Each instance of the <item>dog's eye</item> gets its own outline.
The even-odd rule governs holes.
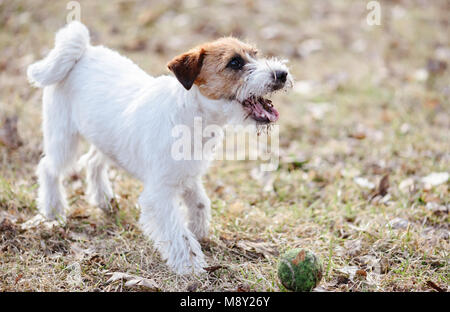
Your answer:
[[[227,67],[228,67],[235,70],[241,70],[244,65],[244,60],[239,56],[235,56],[237,57],[233,57],[227,65]]]

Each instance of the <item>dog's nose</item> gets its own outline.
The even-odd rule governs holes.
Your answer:
[[[286,81],[287,76],[287,72],[282,70],[279,70],[275,71],[275,78],[276,82],[281,83],[285,83]]]

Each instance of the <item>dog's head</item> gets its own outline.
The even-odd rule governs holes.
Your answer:
[[[231,37],[226,37],[199,46],[174,58],[167,66],[171,70],[182,85],[188,90],[195,84],[203,96],[213,100],[227,100],[233,103],[244,118],[250,117],[259,124],[267,124],[278,120],[279,114],[270,101],[263,97],[275,91],[284,89],[292,86],[292,79],[284,60],[280,61],[274,58],[268,59],[257,57],[258,51],[250,45]]]

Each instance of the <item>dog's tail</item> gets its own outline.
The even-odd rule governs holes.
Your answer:
[[[42,87],[54,84],[64,79],[75,64],[82,56],[90,42],[88,29],[81,23],[77,21],[74,21],[69,24],[57,32],[55,39],[55,46],[45,58],[29,66],[28,65],[27,74],[30,83],[38,87]]]

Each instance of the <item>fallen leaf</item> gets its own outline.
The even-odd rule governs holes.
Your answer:
[[[240,249],[245,252],[245,254],[254,258],[262,257],[263,258],[268,258],[271,256],[278,256],[279,254],[278,250],[276,249],[274,245],[264,242],[257,242],[245,240],[241,240],[236,243],[236,247]]]
[[[355,177],[354,180],[355,183],[361,187],[369,189],[373,189],[375,188],[375,184],[371,182],[367,179],[362,177]]]
[[[361,269],[360,269],[356,271],[355,274],[361,277],[366,278],[367,276],[367,272]]]
[[[430,287],[434,289],[439,292],[445,292],[447,291],[437,285],[433,282],[430,279],[426,284]]]
[[[355,266],[347,266],[337,269],[337,273],[338,272],[342,274],[341,276],[342,276],[351,280],[353,280],[354,277],[356,273],[359,269],[359,267]]]
[[[250,290],[250,286],[247,284],[239,284],[237,288],[237,292],[249,292]]]
[[[385,196],[387,194],[389,186],[389,176],[387,173],[380,181],[378,188],[378,194],[382,196]]]
[[[363,132],[357,132],[349,134],[349,137],[360,140],[362,140],[366,138],[366,134]]]
[[[144,278],[138,277],[128,280],[125,284],[125,286],[129,287],[140,286],[148,288],[153,290],[157,290],[158,289],[154,281]]]
[[[90,215],[89,214],[85,208],[81,206],[77,206],[70,212],[69,217],[69,218],[78,219],[85,219],[89,218]]]
[[[202,268],[209,273],[212,273],[219,269],[223,268],[223,266],[221,265],[217,265],[213,266]]]
[[[37,214],[37,215],[33,217],[27,221],[21,224],[20,226],[22,230],[27,230],[38,227],[43,226],[45,229],[50,230],[54,227],[58,227],[58,226],[63,224],[63,221],[53,220],[50,221],[40,214]]]
[[[17,231],[17,227],[16,226],[10,219],[6,218],[4,218],[2,222],[0,224],[0,233],[3,233],[5,236],[10,238],[15,236]]]
[[[16,285],[23,276],[23,274],[19,273],[21,274],[18,274],[15,280],[15,283]]]
[[[357,255],[361,252],[362,246],[362,241],[358,239],[354,240],[351,240],[345,241],[344,245],[345,251],[346,249],[346,254],[352,257],[356,256]]]
[[[186,290],[189,292],[194,292],[202,285],[198,282],[194,282],[188,285]]]
[[[384,259],[379,259],[372,255],[367,255],[360,257],[359,260],[361,263],[365,265],[366,269],[377,274],[384,274],[388,272],[389,268],[389,264],[387,260],[383,258]]]
[[[396,218],[392,220],[387,224],[387,225],[394,229],[406,229],[409,225],[410,224],[409,221],[406,220],[401,218]]]
[[[449,178],[449,173],[447,172],[434,172],[423,178],[421,180],[422,184],[423,183],[427,186],[436,186],[447,182]]]
[[[95,254],[91,256],[91,257],[88,261],[91,265],[95,263],[96,264],[101,266],[105,266],[106,264],[106,263],[101,255],[97,254]]]
[[[71,252],[74,256],[76,260],[82,260],[85,256],[89,256],[93,254],[94,252],[95,251],[91,248],[86,249],[79,246],[79,245],[75,243],[70,245]]]
[[[387,195],[389,187],[389,176],[387,173],[380,181],[378,186],[376,190],[372,195],[370,198],[370,200],[371,200],[378,196],[383,197]]]
[[[215,188],[214,192],[216,193],[220,196],[222,195],[225,188],[223,185],[219,185]]]
[[[337,281],[336,283],[337,285],[344,284],[348,284],[350,281],[349,277],[344,275],[340,275],[337,277]]]
[[[139,286],[147,288],[153,291],[157,291],[160,289],[157,285],[153,280],[133,275],[126,273],[118,272],[115,272],[111,273],[106,273],[112,275],[110,279],[106,283],[111,283],[120,280],[126,280],[125,286],[128,287],[134,287]]]

